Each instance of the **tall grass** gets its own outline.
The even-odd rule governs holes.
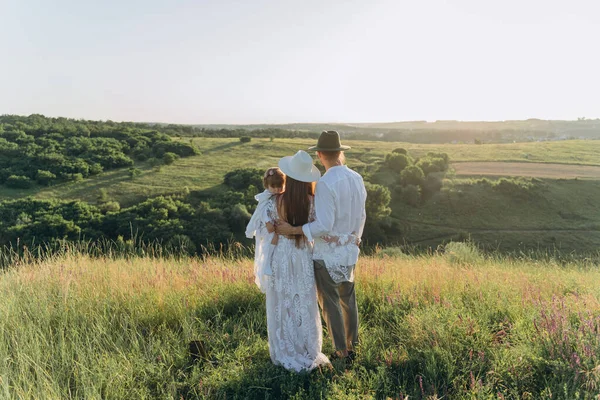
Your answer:
[[[176,258],[189,256],[189,249],[182,243],[167,247],[162,240],[144,240],[133,233],[130,239],[125,240],[121,236],[116,240],[108,239],[88,240],[82,239],[78,241],[58,239],[51,243],[32,244],[23,244],[18,241],[14,244],[0,246],[0,270],[25,264],[33,263],[62,256],[83,255],[94,258],[126,258],[137,257],[160,258]],[[254,250],[236,241],[232,240],[227,243],[200,245],[199,254],[203,257],[216,257],[224,259],[236,259],[250,256]]]
[[[475,250],[456,247],[434,255],[408,255],[397,252],[382,252],[360,259],[357,275],[361,343],[356,363],[348,369],[341,363],[305,374],[294,374],[271,364],[268,353],[264,297],[253,284],[251,260],[226,256],[180,257],[149,254],[134,257],[102,256],[72,248],[40,259],[22,260],[17,268],[7,268],[0,277],[0,398],[99,398],[122,399],[155,398],[315,398],[396,398],[516,398],[591,399],[600,395],[600,272],[590,263],[481,256]],[[189,341],[202,341],[207,355],[193,363],[189,353]],[[326,336],[325,352],[333,351]]]

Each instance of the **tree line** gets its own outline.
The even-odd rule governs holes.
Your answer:
[[[259,191],[263,171],[250,169],[232,171],[227,175],[223,189],[215,193],[191,192],[186,194],[151,198],[127,208],[112,210],[101,205],[94,205],[81,201],[44,200],[29,198],[0,201],[0,245],[22,245],[33,246],[65,239],[75,241],[83,239],[94,240],[101,239],[126,240],[134,236],[146,241],[158,241],[168,248],[183,247],[190,253],[201,252],[202,247],[218,247],[234,241],[245,242],[244,230],[256,205],[254,197]],[[376,221],[389,216],[389,190],[378,185],[368,185],[371,201],[368,216],[371,224],[376,225]],[[373,201],[375,193],[383,193],[380,205]]]
[[[44,200],[25,198],[0,202],[0,245],[53,243],[58,240],[102,239],[125,240],[134,236],[147,241],[157,241],[170,248],[179,246],[192,253],[202,251],[202,246],[218,246],[235,241],[250,244],[244,236],[244,228],[256,206],[255,195],[262,191],[262,169],[235,169],[223,176],[223,185],[208,191],[188,191],[183,194],[150,198],[124,209],[103,191],[95,204],[79,201]],[[110,169],[131,167],[135,162],[155,159],[168,164],[175,158],[195,155],[199,152],[193,145],[173,140],[165,128],[161,131],[137,124],[74,120],[33,115],[28,117],[0,116],[0,184],[12,187],[25,188],[33,184],[48,185],[67,180],[78,180]],[[367,219],[363,240],[367,244],[385,243],[389,238],[397,238],[400,229],[391,222],[390,202],[398,195],[406,204],[417,206],[441,188],[441,180],[448,167],[448,156],[443,153],[431,153],[419,159],[413,159],[405,149],[396,149],[380,163],[368,166],[363,172],[368,192]],[[393,178],[391,185],[376,178],[379,173]]]
[[[0,183],[13,188],[27,188],[36,183],[40,185],[51,185],[59,182],[79,180],[108,170],[133,166],[134,162],[155,159],[168,162],[174,158],[191,156],[199,153],[198,149],[191,144],[175,141],[167,134],[151,129],[123,124],[105,123],[97,121],[80,121],[61,118],[47,118],[36,114],[28,117],[8,116],[0,116]]]

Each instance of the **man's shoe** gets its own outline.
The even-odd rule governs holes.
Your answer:
[[[349,366],[351,366],[354,362],[356,358],[356,354],[355,351],[351,351],[348,351],[348,356],[345,357],[346,364]]]
[[[350,361],[354,361],[356,357],[356,352],[352,350],[348,351],[348,356],[345,358],[352,360]]]

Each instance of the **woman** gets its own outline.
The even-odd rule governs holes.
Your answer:
[[[317,366],[329,363],[327,357],[321,352],[322,344],[322,327],[318,306],[311,245],[302,235],[288,237],[279,237],[272,256],[271,267],[272,272],[266,291],[266,300],[269,348],[273,363],[294,371],[311,370]],[[279,167],[286,175],[286,191],[273,197],[267,206],[267,215],[271,221],[283,220],[294,226],[300,226],[314,219],[313,200],[315,182],[320,178],[320,171],[313,165],[312,158],[305,151],[299,151],[296,155],[282,158],[279,163]]]

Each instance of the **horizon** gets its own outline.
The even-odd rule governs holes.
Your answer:
[[[461,123],[498,123],[521,122],[533,121],[554,122],[585,122],[600,121],[600,117],[596,118],[579,117],[578,119],[544,119],[535,117],[523,119],[489,120],[465,120],[449,119],[427,120],[407,120],[385,121],[348,121],[350,122],[330,121],[288,122],[272,123],[263,122],[243,123],[181,123],[169,121],[144,121],[106,119],[98,119],[80,118],[61,115],[48,115],[36,112],[27,115],[21,114],[16,114],[0,113],[0,116],[7,116],[14,115],[24,117],[28,117],[34,115],[40,115],[47,118],[64,118],[79,121],[93,121],[122,123],[147,124],[177,125],[196,126],[206,126],[213,125],[218,126],[222,125],[239,126],[268,125],[278,126],[279,125],[315,125],[319,124],[328,125],[344,125],[355,126],[360,125],[383,124],[420,123],[429,124],[450,122]]]
[[[168,3],[158,0],[110,0],[100,3],[83,3],[72,0],[60,0],[50,3],[35,0],[1,2],[0,6],[0,50],[6,57],[0,79],[0,100],[0,114],[29,115],[35,113],[87,120],[146,121],[192,125],[251,125],[312,124],[377,123],[420,121],[500,122],[534,119],[564,121],[600,118],[600,83],[596,71],[600,70],[600,59],[593,50],[600,28],[592,17],[600,12],[600,4],[591,0],[575,0],[567,4],[558,0],[508,0],[497,5],[470,0],[429,0],[419,3],[378,0],[367,3],[337,0],[296,2],[257,0],[249,4],[231,0],[179,1]]]

